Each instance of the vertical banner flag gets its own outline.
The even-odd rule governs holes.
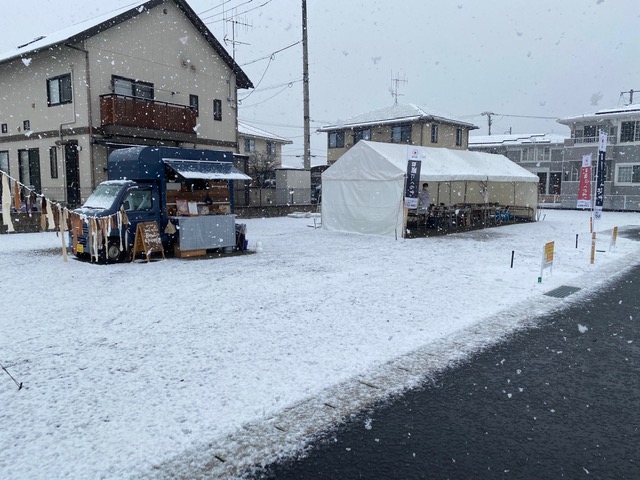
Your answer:
[[[416,209],[418,205],[418,199],[421,164],[421,149],[417,147],[408,147],[407,156],[408,160],[407,169],[405,189],[405,207],[409,209]]]
[[[591,195],[591,176],[592,154],[587,155],[583,155],[582,160],[582,165],[580,175],[580,180],[578,193],[577,208],[592,208]]]
[[[605,165],[606,148],[607,140],[607,134],[601,131],[599,135],[598,161],[597,166],[596,191],[595,196],[594,219],[597,220],[601,219],[603,206],[604,196]]]

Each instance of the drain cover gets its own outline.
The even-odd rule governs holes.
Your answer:
[[[561,286],[557,288],[545,293],[544,295],[558,298],[563,298],[580,290],[581,289],[577,287],[567,286]]]

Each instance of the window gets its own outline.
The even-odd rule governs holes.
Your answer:
[[[222,101],[219,99],[214,99],[213,102],[213,116],[214,120],[218,121],[222,121]]]
[[[268,156],[275,156],[276,154],[276,143],[272,141],[267,141],[266,144],[266,151]]]
[[[113,92],[118,95],[122,95],[154,100],[154,87],[152,83],[145,82],[114,76],[112,76]]]
[[[456,131],[456,146],[462,146],[463,142],[463,132],[462,128],[457,128]]]
[[[153,206],[152,187],[144,187],[142,188],[135,188],[128,191],[123,201],[123,205],[126,211],[136,211],[151,210]]]
[[[549,194],[556,195],[561,195],[561,185],[562,177],[561,172],[551,172],[549,179]]]
[[[30,121],[31,120],[27,120],[23,121],[23,127],[24,131],[27,131],[31,130]]]
[[[329,148],[344,148],[344,131],[338,131],[336,132],[330,132],[328,137],[329,143]]]
[[[54,179],[54,178],[58,178],[58,164],[57,149],[54,145],[52,148],[51,146],[49,150],[50,170],[51,178]]]
[[[583,128],[583,132],[584,142],[587,143],[594,143],[598,141],[597,137],[598,137],[597,127],[594,125],[585,125]]]
[[[4,122],[1,126],[1,132],[4,133],[8,133],[8,125],[5,123]]]
[[[541,194],[545,194],[547,189],[547,172],[537,172],[537,174],[539,178],[538,189],[538,193]]]
[[[542,162],[544,162],[549,161],[550,157],[550,148],[547,146],[543,147],[537,147],[537,161]]]
[[[438,143],[438,132],[439,128],[438,125],[434,124],[432,125],[431,126],[431,143]]]
[[[247,152],[255,152],[255,139],[253,139],[245,138],[244,143],[244,151]]]
[[[41,192],[40,162],[39,149],[35,148],[36,149],[18,150],[18,158],[19,180],[22,184],[34,188],[37,192]]]
[[[196,95],[190,95],[189,98],[189,104],[191,108],[195,111],[196,116],[199,116],[199,97]]]
[[[640,184],[640,164],[619,164],[617,167],[616,180],[615,184]]]
[[[640,122],[636,121],[629,121],[627,122],[622,122],[621,126],[620,135],[620,142],[629,142],[640,141]]]
[[[371,130],[369,127],[368,129],[364,129],[356,130],[354,133],[354,144],[361,140],[365,140],[367,141],[371,140]]]
[[[404,124],[402,125],[394,126],[392,129],[392,133],[391,142],[396,143],[411,143],[411,137],[412,129],[411,124]]]
[[[9,152],[7,151],[0,151],[0,171],[2,171],[8,174],[10,173],[9,170]]]
[[[71,74],[66,74],[61,76],[55,77],[47,80],[47,98],[48,106],[52,106],[70,103],[72,102],[72,93]]]

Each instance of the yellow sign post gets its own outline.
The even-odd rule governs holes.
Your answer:
[[[554,249],[554,241],[545,244],[543,250],[543,254],[540,275],[538,278],[538,283],[541,283],[543,274],[545,268],[549,268],[551,274],[553,269]]]

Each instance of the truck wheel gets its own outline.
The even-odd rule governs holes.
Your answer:
[[[126,252],[122,251],[121,252],[119,247],[120,243],[118,239],[110,239],[107,246],[106,253],[106,263],[117,263],[123,261]]]

